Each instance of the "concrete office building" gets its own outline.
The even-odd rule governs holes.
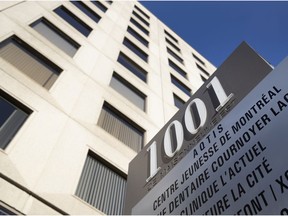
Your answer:
[[[0,159],[0,214],[121,214],[123,209],[128,167],[128,163],[141,149],[176,112],[181,105],[196,91],[216,68],[138,2],[130,1],[86,1],[82,2],[62,1],[7,1],[0,3]]]

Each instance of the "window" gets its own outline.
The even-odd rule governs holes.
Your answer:
[[[88,16],[97,23],[100,21],[101,17],[95,12],[84,3],[80,1],[71,1],[75,6]]]
[[[135,8],[136,9],[144,16],[148,19],[150,19],[150,17],[142,10],[136,5],[134,6]]]
[[[148,61],[148,55],[132,42],[128,39],[125,36],[123,43],[126,47],[127,47],[143,60],[146,62]]]
[[[200,74],[200,76],[203,82],[205,82],[207,79]]]
[[[174,101],[174,105],[179,109],[186,103],[176,95],[174,94],[173,94]]]
[[[66,8],[64,6],[60,6],[54,10],[54,12],[71,25],[82,34],[87,37],[90,33],[92,30],[92,28],[90,27],[85,23],[77,17],[71,12]]]
[[[178,40],[174,37],[168,32],[165,30],[164,29],[165,34],[169,37],[175,42],[178,44]]]
[[[1,57],[26,75],[45,88],[48,89],[52,86],[60,74],[63,69],[60,68],[45,57],[16,36],[13,36],[0,43],[0,57]]]
[[[137,27],[144,33],[147,35],[149,35],[149,31],[136,21],[135,19],[131,18],[130,21],[132,23]]]
[[[148,47],[149,42],[145,39],[133,29],[132,28],[128,26],[127,31],[133,36],[140,42],[145,46]]]
[[[192,52],[193,57],[203,65],[205,66],[205,63],[197,56],[193,53]]]
[[[144,111],[145,111],[145,100],[146,96],[136,88],[133,86],[127,81],[120,76],[118,74],[114,73],[111,80],[110,85],[111,87],[126,98],[139,108]]]
[[[67,54],[72,57],[74,56],[80,46],[80,45],[64,33],[62,31],[47,20],[45,18],[41,18],[35,22],[30,25],[31,27],[59,48]]]
[[[132,60],[124,54],[121,51],[119,55],[117,61],[120,63],[129,70],[135,75],[143,81],[146,82],[147,72]]]
[[[31,110],[26,107],[1,90],[0,91],[0,111],[1,109],[0,116],[0,147],[1,149],[5,149],[21,127],[30,114],[31,114]],[[1,214],[1,210],[0,208],[0,212]]]
[[[210,76],[210,74],[204,69],[199,65],[196,63],[197,68],[201,70],[205,75]]]
[[[169,40],[170,39],[165,38],[166,42],[179,52],[180,52],[180,48],[179,48]]]
[[[183,64],[183,59],[177,55],[177,54],[167,47],[167,52],[171,55],[177,60],[181,63]]]
[[[174,76],[170,74],[171,76],[171,82],[181,90],[187,95],[190,97],[191,95],[191,90],[184,84],[175,77]]]
[[[108,215],[122,215],[124,206],[126,186],[126,176],[101,158],[93,153],[89,152],[86,159],[78,184],[75,195],[82,199],[91,205]]]
[[[137,12],[133,11],[132,14],[138,18],[142,23],[149,27],[149,23],[138,14]]]
[[[107,3],[111,5],[113,2],[113,1],[106,0]]]
[[[97,1],[91,1],[92,3],[102,11],[105,13],[107,11],[107,7],[102,4],[101,2]]]
[[[110,105],[106,103],[105,103],[100,114],[98,122],[98,125],[117,139],[135,151],[138,152],[142,149],[143,146],[144,130],[142,129],[128,118],[121,113]]]
[[[186,78],[186,74],[187,75],[185,71],[182,70],[182,69],[169,59],[168,58],[169,66],[179,73],[180,75]]]

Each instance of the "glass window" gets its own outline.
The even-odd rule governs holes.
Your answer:
[[[137,27],[139,28],[137,29],[139,29],[144,33],[147,35],[149,35],[149,31],[136,21],[135,19],[131,18],[130,21],[132,23]]]
[[[1,57],[26,75],[45,88],[48,89],[52,86],[57,79],[63,69],[60,68],[44,56],[38,52],[16,36],[13,36],[0,43],[0,57]]]
[[[150,17],[142,10],[136,5],[134,6],[135,8],[136,9],[144,16],[148,19],[150,19]]]
[[[78,49],[79,49],[80,45],[64,33],[62,31],[47,20],[44,18],[42,18],[31,24],[31,27],[59,48],[67,54],[72,57],[74,56]]]
[[[166,42],[179,52],[180,52],[180,48],[179,48],[174,44],[167,38],[165,38]]]
[[[111,87],[126,98],[139,108],[144,111],[145,111],[145,100],[146,96],[136,88],[133,86],[127,81],[120,76],[118,74],[114,73],[111,80],[110,85]]]
[[[210,74],[203,68],[198,64],[196,63],[197,68],[201,70],[199,71],[202,71],[205,75],[210,76]]]
[[[66,8],[64,6],[60,6],[54,10],[54,12],[71,25],[82,34],[87,37],[90,33],[92,30],[92,28],[90,27],[85,23],[77,17],[71,12]]]
[[[203,61],[197,56],[193,53],[192,52],[193,57],[199,62],[203,65],[205,66],[205,62]]]
[[[145,46],[148,47],[149,42],[145,39],[133,29],[132,28],[128,26],[127,31],[133,36],[140,42]]]
[[[0,147],[1,149],[5,149],[16,134],[22,125],[28,117],[30,115],[31,111],[19,102],[14,99],[2,91],[0,89],[0,111],[1,109],[0,116]]]
[[[128,118],[110,105],[106,103],[105,103],[100,114],[98,122],[98,125],[117,139],[135,151],[138,152],[142,149],[143,146],[144,130],[142,129]]]
[[[126,186],[126,176],[119,171],[101,158],[91,152],[89,152],[86,159],[78,184],[75,195],[82,199],[91,205],[108,215],[122,215],[124,206]]]
[[[187,75],[185,71],[183,70],[173,62],[169,59],[168,58],[169,66],[179,73],[180,75],[186,78],[186,74]]]
[[[106,0],[108,1],[105,1],[111,5],[113,2],[113,1]]]
[[[182,64],[183,64],[183,59],[177,55],[177,54],[167,47],[167,52],[171,55]]]
[[[182,107],[185,103],[181,98],[174,94],[173,95],[174,101],[174,105],[179,109],[183,108]]]
[[[126,47],[127,47],[138,56],[143,60],[146,62],[148,61],[148,55],[132,42],[128,39],[125,36],[123,43]]]
[[[190,97],[191,95],[191,91],[188,87],[175,77],[171,74],[170,73],[171,77],[171,82],[176,86],[183,92]]]
[[[171,38],[172,40],[178,44],[178,40],[174,37],[168,32],[165,30],[164,29],[165,34]]]
[[[135,75],[143,81],[146,82],[147,72],[132,60],[127,56],[121,52],[120,53],[117,61],[120,63]]]
[[[100,21],[101,17],[95,12],[84,3],[80,1],[71,1],[75,6],[88,16],[97,23]]]
[[[107,7],[102,4],[101,2],[97,1],[91,1],[92,3],[102,11],[105,13],[107,11]]]
[[[133,11],[132,14],[138,18],[142,23],[149,27],[149,23],[138,14],[137,12]]]

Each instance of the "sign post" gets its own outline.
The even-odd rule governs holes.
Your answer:
[[[272,202],[281,198],[281,194],[288,186],[288,171],[284,170],[277,172],[278,176],[274,176],[276,183],[267,183],[264,179],[270,179],[269,182],[273,182],[271,175],[278,165],[273,165],[268,153],[273,139],[270,133],[278,122],[275,117],[285,112],[285,108],[288,103],[288,96],[283,95],[285,87],[281,86],[276,83],[268,85],[266,79],[277,80],[271,74],[250,93],[249,92],[273,69],[245,43],[242,43],[206,82],[130,163],[128,175],[127,196],[125,208],[125,214],[235,214],[252,214],[263,213]],[[286,211],[283,203],[281,211]],[[275,108],[271,107],[274,103],[278,104]],[[278,102],[282,96],[283,103]],[[285,135],[278,133],[279,138]]]

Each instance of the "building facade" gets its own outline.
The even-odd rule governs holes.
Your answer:
[[[137,1],[17,1],[0,2],[0,160],[0,213],[7,214],[121,214],[123,210],[129,162],[141,149],[176,112],[215,70],[214,66]]]

